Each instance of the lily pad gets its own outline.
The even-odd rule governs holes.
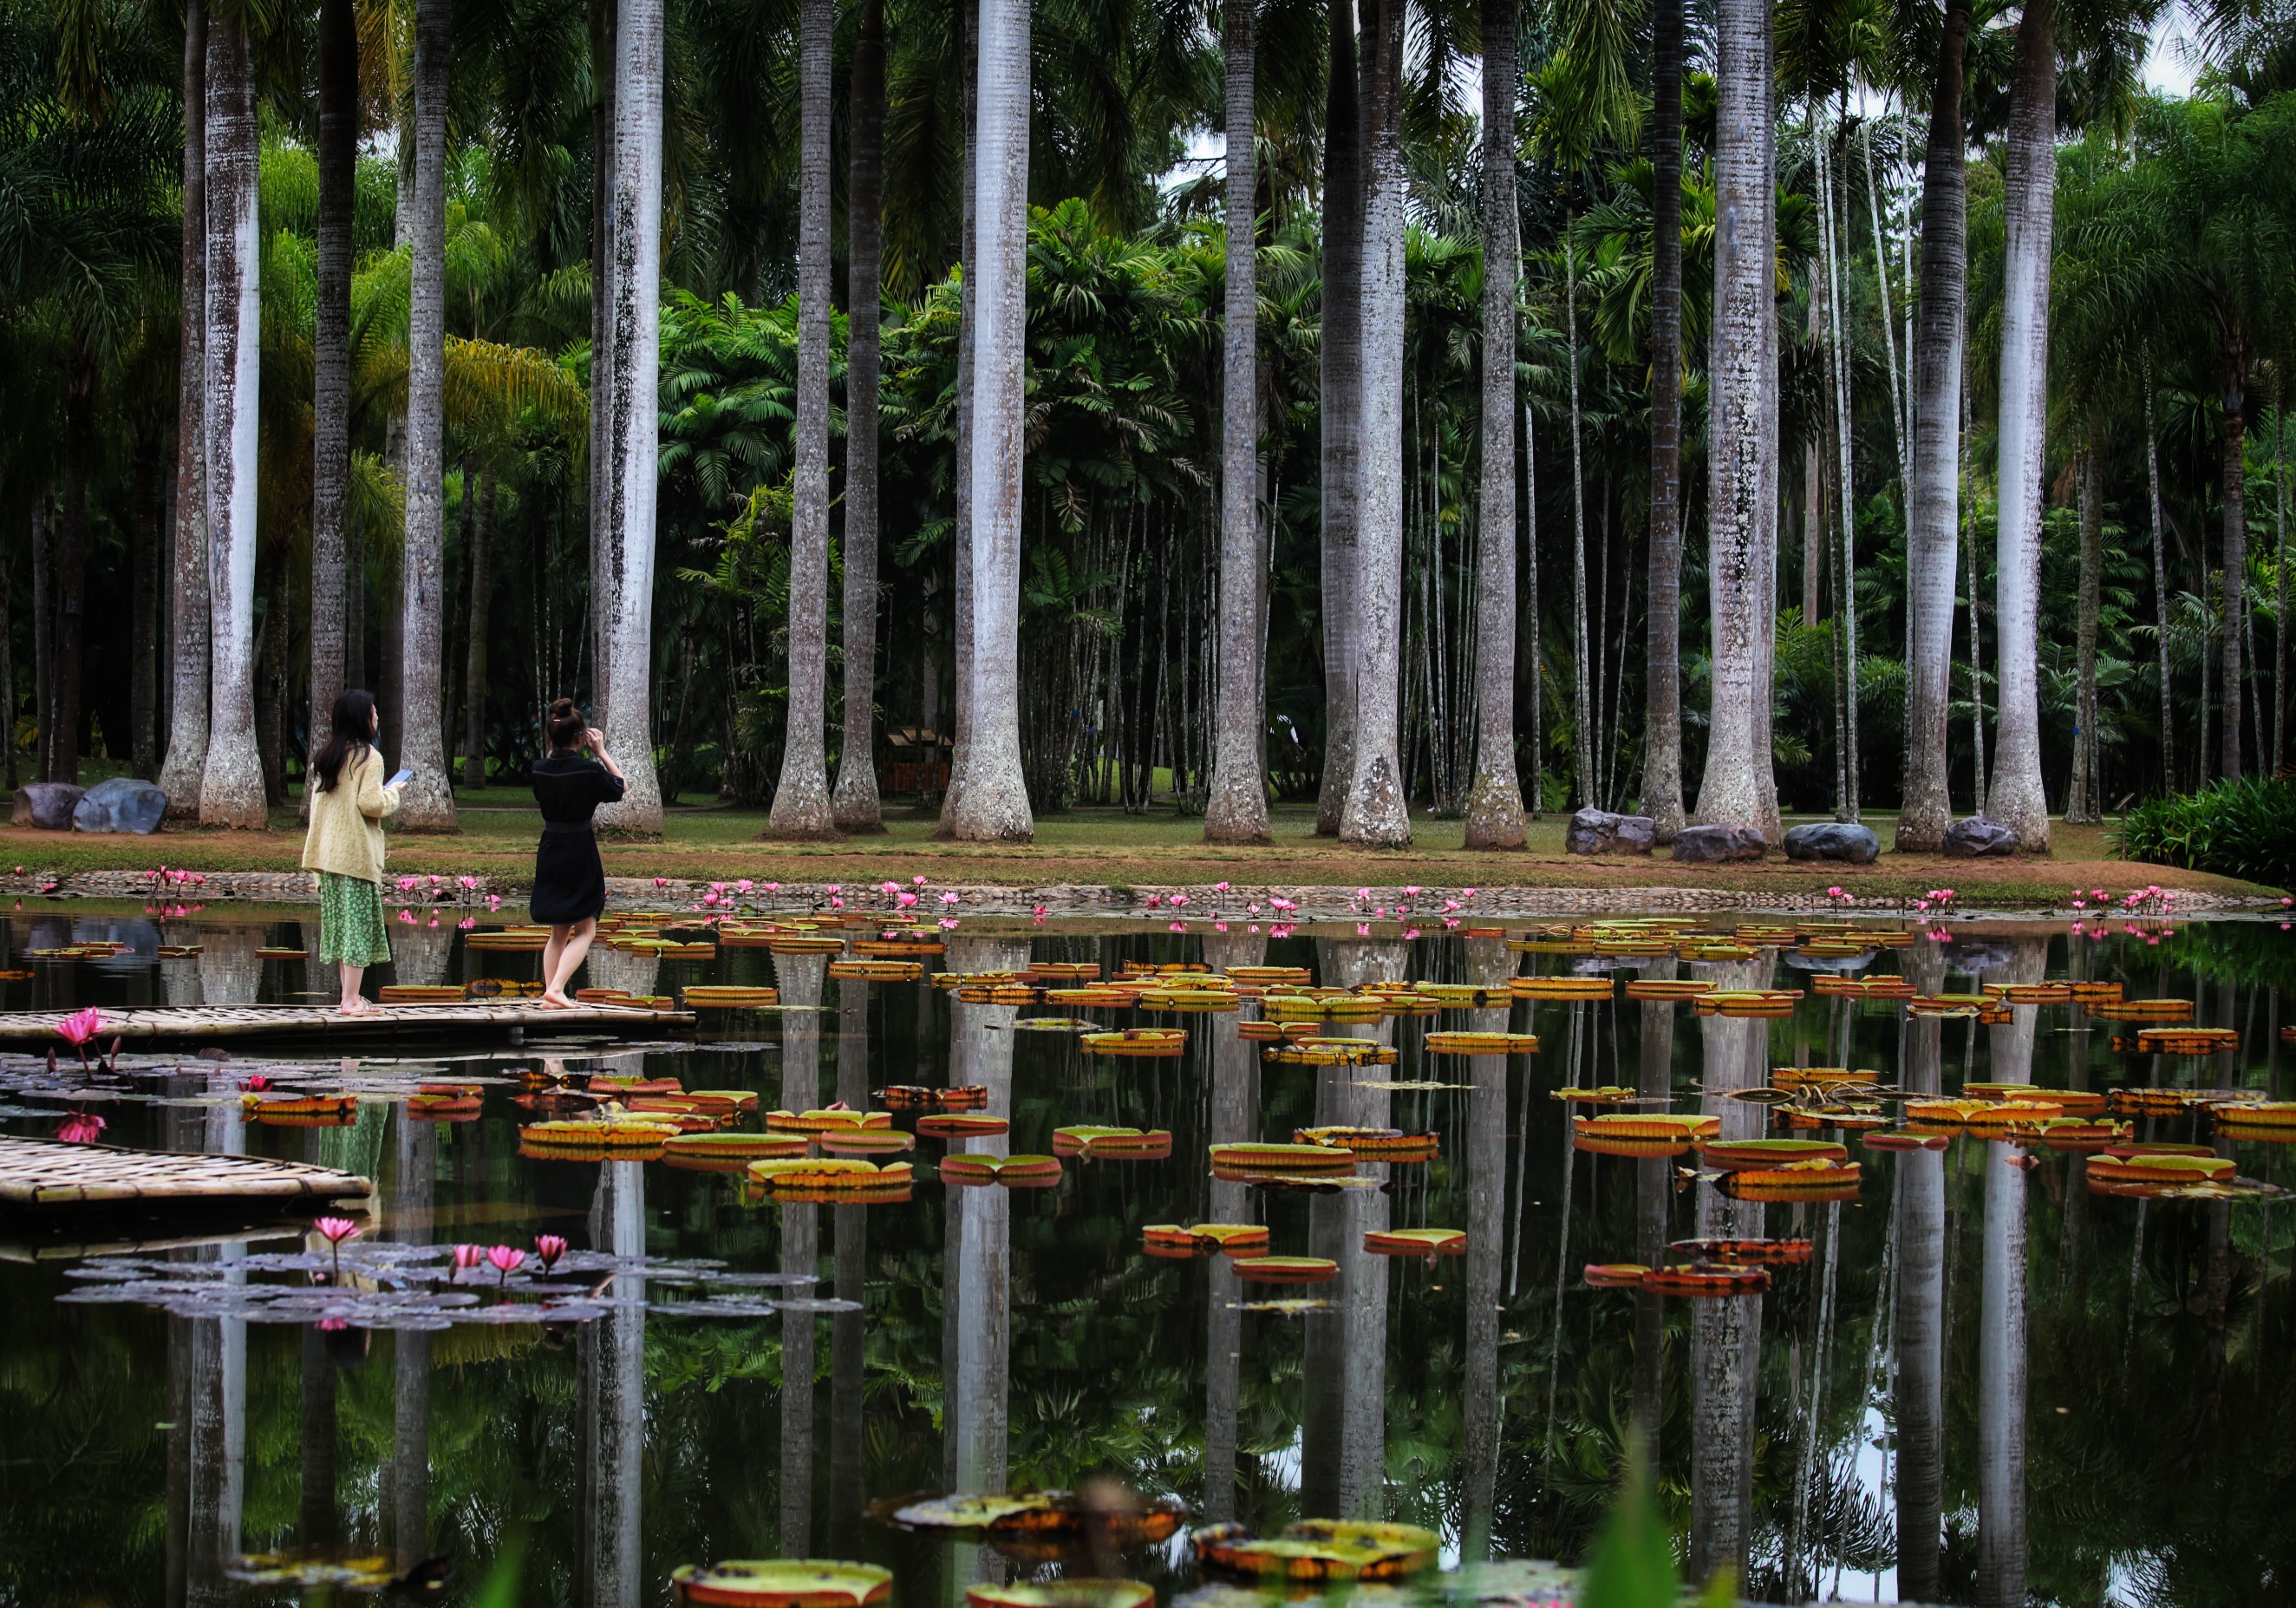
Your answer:
[[[980,1584],[966,1587],[966,1599],[972,1608],[1145,1608],[1155,1601],[1155,1589],[1144,1582],[1116,1579],[1078,1578],[1046,1581],[1019,1581],[1007,1585]]]
[[[1276,1538],[1260,1538],[1242,1524],[1220,1524],[1195,1531],[1191,1539],[1201,1564],[1227,1572],[1309,1581],[1392,1579],[1433,1566],[1441,1544],[1438,1535],[1415,1526],[1308,1519],[1293,1523]]]
[[[892,1574],[883,1568],[866,1563],[800,1559],[781,1559],[682,1566],[671,1573],[673,1589],[679,1601],[723,1608],[857,1608],[886,1600],[891,1594]]]

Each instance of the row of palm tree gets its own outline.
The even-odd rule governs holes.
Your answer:
[[[7,494],[31,525],[40,774],[77,774],[92,483],[110,435],[133,436],[141,513],[132,746],[185,815],[258,826],[305,713],[366,670],[369,597],[411,825],[451,828],[455,749],[469,782],[570,677],[634,768],[617,827],[648,833],[692,768],[669,736],[716,724],[721,786],[770,800],[779,836],[876,829],[878,718],[908,685],[954,691],[955,741],[943,826],[967,840],[1025,839],[1037,810],[1104,794],[1142,803],[1162,775],[1219,841],[1265,838],[1304,669],[1320,830],[1369,846],[1407,841],[1414,800],[1466,815],[1473,844],[1519,845],[1525,803],[1641,804],[1667,836],[1690,819],[1778,828],[1781,779],[1830,762],[1837,815],[1898,783],[1900,845],[1935,847],[1965,762],[1971,803],[2046,844],[2060,698],[2073,714],[2068,813],[2102,809],[2108,759],[2152,726],[2160,769],[2117,761],[2120,792],[2235,774],[2284,754],[2281,543],[2250,543],[2248,506],[2282,505],[2276,472],[2288,302],[2290,116],[2268,27],[2228,8],[2210,23],[2218,65],[2192,102],[2144,102],[2128,88],[2144,4],[1908,13],[1730,7],[1688,32],[1678,4],[1428,14],[1412,52],[1405,7],[1228,4],[1218,18],[1054,5],[594,4],[586,25],[510,0],[257,15],[193,0],[176,91],[170,31],[140,11],[11,12],[12,160],[27,177],[101,169],[107,188],[29,188],[11,226],[10,356],[62,351],[61,428],[12,427]],[[1095,234],[1168,252],[1186,315],[1111,396],[1170,398],[1093,472],[1112,495],[1086,513],[1071,468],[1047,461],[1044,383],[1114,329],[1106,308],[1054,308],[1043,198],[1075,193]],[[740,438],[771,442],[683,504],[681,432],[718,429],[721,381],[682,375],[664,281],[759,303],[794,294],[793,383]],[[2217,482],[2134,496],[2130,457],[2141,432],[2147,485],[2180,444],[2120,415],[2158,398],[2216,433]],[[525,588],[524,698],[489,697],[497,592]],[[2048,597],[2052,460],[2080,505],[2070,609]],[[1189,181],[1182,138],[1218,115],[1228,153],[1219,189]],[[885,538],[923,589],[914,634],[877,568]],[[2122,602],[2127,555],[2151,547],[2150,619]],[[1562,563],[1567,625],[1543,636],[1540,570]],[[292,222],[269,197],[308,161],[315,205]],[[176,407],[130,399],[172,344]],[[1783,613],[1787,524],[1800,521],[1800,614]],[[2176,743],[2178,675],[2201,702],[2189,767]],[[1455,63],[1480,57],[1482,106],[1456,104]],[[308,411],[271,426],[283,366]],[[390,190],[388,238],[358,209],[379,183]],[[1569,455],[1568,497],[1534,464]]]

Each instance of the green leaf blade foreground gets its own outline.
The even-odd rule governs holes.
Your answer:
[[[1590,1557],[1579,1598],[1580,1608],[1673,1608],[1680,1590],[1670,1534],[1655,1512],[1641,1458],[1632,1460],[1628,1474]],[[1702,1608],[1725,1608],[1735,1600],[1734,1572],[1726,1567],[1718,1570],[1702,1600]]]

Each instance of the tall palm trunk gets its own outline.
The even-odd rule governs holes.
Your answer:
[[[1680,202],[1681,199],[1683,0],[1656,0],[1652,11],[1652,134],[1653,160],[1650,512],[1646,617],[1646,699],[1643,802],[1660,841],[1669,841],[1685,820],[1681,751],[1680,639],[1680,463],[1682,374]]]
[[[2004,192],[2006,240],[2003,299],[1997,562],[1997,729],[1988,815],[2015,832],[2021,849],[2046,851],[2050,827],[2040,758],[2038,642],[2040,567],[2040,509],[2046,418],[2047,329],[2054,176],[2055,74],[2053,0],[2027,0],[2021,21],[2009,119]]]
[[[2276,393],[2274,412],[2275,425],[2276,595],[2274,642],[2273,710],[2270,763],[2276,775],[2285,763],[2285,736],[2288,703],[2286,682],[2288,654],[2287,497],[2285,390]]]
[[[78,739],[80,721],[89,482],[95,449],[94,391],[96,367],[83,334],[73,335],[65,367],[64,468],[61,515],[54,559],[54,711],[53,756],[48,780],[76,785],[78,781]]]
[[[767,831],[775,838],[816,839],[833,836],[824,744],[829,524],[828,490],[831,259],[830,127],[832,29],[830,0],[800,0],[799,62],[801,120],[798,269],[799,312],[792,537],[789,591],[788,720],[782,767]]]
[[[1483,0],[1480,21],[1483,58],[1481,206],[1484,261],[1480,466],[1476,594],[1476,628],[1479,648],[1475,772],[1465,806],[1464,844],[1469,848],[1516,849],[1526,841],[1522,794],[1515,756],[1513,707],[1516,592],[1515,347],[1520,248],[1515,177],[1515,122],[1519,20],[1515,0]]]
[[[2145,442],[2152,557],[2156,605],[2156,666],[2161,717],[2158,740],[2163,791],[2175,790],[2175,734],[2173,694],[2169,643],[2169,619],[2165,570],[2165,535],[2162,523],[2152,373],[2148,345],[2144,351],[2143,366],[2146,439]]]
[[[1571,432],[1573,539],[1573,614],[1572,736],[1576,801],[1579,808],[1600,808],[1598,780],[1599,726],[1594,699],[1599,688],[1599,663],[1589,649],[1583,423],[1577,322],[1577,285],[1574,242],[1567,218],[1564,229],[1566,335]]]
[[[475,791],[486,788],[486,699],[488,668],[491,537],[496,512],[496,481],[492,469],[481,471],[475,517],[471,528],[469,613],[465,669],[466,723],[463,750],[464,787]]]
[[[2243,775],[2243,651],[2251,634],[2246,625],[2245,417],[2247,353],[2244,340],[2227,338],[2222,355],[2221,483],[2223,587],[2222,775],[2236,781]]]
[[[2102,818],[2103,807],[2098,759],[2097,701],[2097,660],[2103,506],[2103,470],[2097,423],[2093,414],[2080,467],[2080,544],[2077,633],[2076,703],[2072,769],[2064,811],[2067,823],[2092,824]]]
[[[840,767],[832,801],[833,824],[845,833],[882,833],[873,734],[878,598],[880,324],[884,154],[885,82],[883,0],[863,0],[854,44],[849,119],[847,437],[842,625],[844,710]]]
[[[399,764],[414,774],[402,791],[395,821],[402,829],[453,831],[455,825],[442,706],[445,564],[445,242],[446,127],[450,39],[449,0],[416,0],[414,61],[414,199],[412,220],[405,540],[401,563],[402,660],[398,709],[383,711],[400,731]]]
[[[621,564],[618,528],[612,516],[614,481],[620,457],[615,437],[611,388],[614,373],[613,191],[616,170],[615,56],[619,40],[617,0],[590,0],[588,21],[594,97],[591,110],[593,173],[591,201],[592,344],[587,488],[590,541],[589,657],[592,667],[590,691],[594,713],[609,708],[613,630],[619,611],[611,604],[619,593]],[[544,686],[537,693],[545,705],[557,693]]]
[[[1268,834],[1267,785],[1262,757],[1265,700],[1262,622],[1265,612],[1267,562],[1259,505],[1259,422],[1256,325],[1257,172],[1254,105],[1254,0],[1225,0],[1223,29],[1226,71],[1226,258],[1222,422],[1221,525],[1214,760],[1205,816],[1204,839],[1218,842],[1264,841]]]
[[[1324,154],[1320,369],[1320,579],[1326,738],[1315,830],[1324,837],[1338,833],[1352,778],[1357,681],[1356,611],[1358,472],[1362,388],[1362,145],[1354,0],[1329,0],[1329,60]]]
[[[1855,551],[1853,429],[1844,301],[1843,258],[1847,249],[1847,176],[1837,201],[1833,183],[1831,139],[1819,145],[1829,333],[1828,346],[1836,427],[1835,442],[1838,455],[1841,578],[1837,597],[1838,642],[1841,667],[1840,790],[1836,818],[1854,822],[1859,817],[1860,782]],[[1847,122],[1837,119],[1837,130]]]
[[[1766,718],[1770,689],[1764,619],[1772,610],[1767,547],[1778,463],[1767,393],[1774,376],[1774,224],[1768,197],[1772,127],[1767,84],[1768,6],[1759,0],[1722,0],[1718,13],[1715,291],[1710,364],[1709,480],[1709,579],[1712,663],[1709,743],[1695,816],[1701,822],[1768,828],[1765,807],[1771,761]]]
[[[1400,126],[1403,97],[1404,0],[1367,0],[1365,39],[1369,55],[1365,107],[1361,384],[1356,582],[1351,600],[1358,630],[1351,781],[1339,834],[1343,841],[1375,846],[1407,845],[1411,832],[1399,755],[1399,692],[1403,545],[1402,480],[1406,316],[1404,249],[1406,183]]]
[[[1026,841],[1034,835],[1020,746],[1018,620],[1022,483],[1030,19],[1025,0],[981,0],[979,29],[976,236],[966,276],[978,278],[973,311],[977,324],[972,439],[972,656],[967,764],[952,832],[964,841]]]
[[[954,835],[971,751],[973,649],[972,442],[979,325],[976,258],[980,160],[978,144],[979,0],[958,0],[955,20],[963,86],[964,145],[960,250],[964,275],[960,285],[954,475],[955,503],[952,604],[954,676],[949,776],[943,798],[936,835]]]
[[[310,584],[308,728],[315,744],[345,683],[347,529],[350,399],[349,326],[357,145],[358,135],[358,50],[354,0],[320,0],[317,42],[318,135],[316,151],[318,189],[313,394],[314,488]]]
[[[1950,815],[1948,738],[1958,521],[1958,426],[1961,410],[1963,315],[1967,270],[1963,77],[1970,11],[1967,0],[1948,0],[1933,80],[1923,178],[1918,338],[1912,355],[1913,410],[1908,538],[1913,627],[1906,795],[1894,837],[1898,849],[1932,852],[1939,849]]]
[[[147,424],[138,429],[135,453],[135,487],[131,559],[129,701],[131,774],[140,779],[153,780],[158,771],[158,640],[160,630],[159,565],[165,512],[163,439],[156,425]],[[8,710],[8,726],[13,724],[12,693],[4,652],[0,652],[0,710]],[[0,619],[7,616],[4,579],[0,579]]]
[[[611,464],[606,513],[610,550],[619,561],[611,593],[594,598],[592,607],[612,615],[604,735],[627,781],[624,799],[599,813],[598,822],[621,836],[656,836],[661,830],[661,805],[652,742],[652,640],[659,447],[658,373],[660,349],[659,302],[664,111],[664,0],[618,0],[616,10],[613,164],[608,229],[612,329],[610,387]]]
[[[218,15],[207,37],[205,131],[207,242],[205,369],[206,489],[210,540],[211,727],[198,810],[201,824],[261,830],[266,824],[264,782],[257,745],[253,684],[259,357],[258,148],[251,53],[243,21]]]
[[[168,728],[159,783],[168,797],[168,819],[196,818],[207,753],[209,618],[208,527],[205,496],[205,278],[207,246],[205,152],[206,17],[204,0],[185,0],[184,74],[184,136],[176,511],[170,574],[173,620]]]

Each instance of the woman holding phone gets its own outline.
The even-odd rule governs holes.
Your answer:
[[[375,1010],[359,992],[364,969],[391,958],[381,895],[386,847],[381,822],[398,808],[402,786],[411,773],[403,770],[385,782],[382,759],[373,745],[380,718],[371,693],[349,689],[340,695],[332,712],[332,735],[312,762],[316,779],[301,866],[318,874],[321,891],[321,961],[337,963],[340,984],[340,1012],[351,1016]]]
[[[559,699],[551,707],[545,726],[550,751],[533,768],[532,787],[545,822],[537,854],[530,913],[533,920],[552,927],[543,962],[545,988],[540,1001],[549,1008],[570,1008],[566,986],[586,955],[606,898],[603,871],[591,825],[596,805],[619,801],[625,794],[624,775],[606,751],[602,733],[588,726],[584,714],[570,699]],[[585,747],[596,757],[583,758]]]

